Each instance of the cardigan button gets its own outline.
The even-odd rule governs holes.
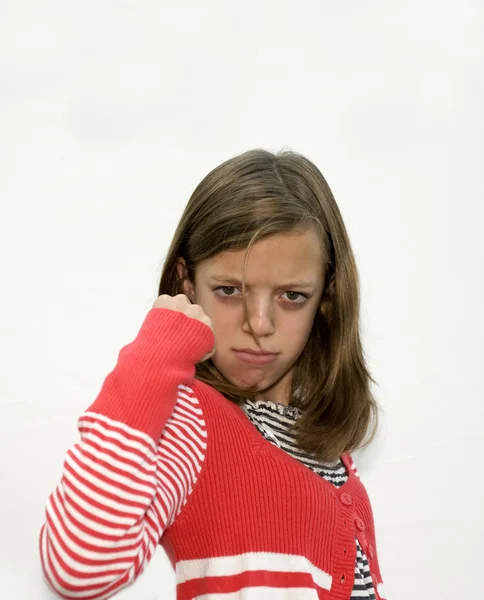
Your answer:
[[[344,492],[340,495],[340,499],[343,504],[347,506],[350,506],[352,503],[352,498],[350,494]]]
[[[374,557],[374,550],[372,545],[370,545],[369,548],[369,553],[370,559],[373,559]]]
[[[356,518],[356,520],[355,520],[357,528],[361,531],[364,531],[365,529],[365,525],[361,518]]]

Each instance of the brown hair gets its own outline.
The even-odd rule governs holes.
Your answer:
[[[257,148],[228,160],[211,171],[198,185],[190,198],[179,223],[163,266],[158,293],[173,295],[184,293],[183,282],[186,278],[193,282],[197,264],[227,250],[247,249],[245,264],[251,247],[256,241],[275,234],[308,229],[312,224],[320,234],[325,270],[325,281],[320,302],[306,346],[294,365],[291,403],[304,411],[293,428],[298,446],[323,461],[333,462],[343,454],[365,446],[374,438],[378,421],[378,406],[370,391],[370,382],[374,382],[365,363],[359,331],[359,281],[356,264],[342,217],[332,193],[323,175],[311,161],[296,152],[284,150],[276,154]],[[259,392],[236,388],[209,360],[196,365],[196,378],[219,390],[226,398],[240,405],[245,398],[254,399]],[[179,279],[176,266],[179,257],[186,261],[186,277]],[[245,280],[241,296],[245,299]],[[244,300],[245,315],[247,319],[247,308]]]

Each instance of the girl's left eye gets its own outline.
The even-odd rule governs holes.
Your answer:
[[[291,291],[287,291],[283,293],[293,297],[287,298],[291,304],[301,304],[305,302],[309,297],[305,294],[298,292]],[[232,286],[221,286],[214,289],[220,297],[225,298],[236,297],[236,294],[232,293],[225,294],[226,290],[234,291],[239,289]],[[223,294],[218,293],[220,289],[224,291]],[[298,299],[293,296],[300,297]]]
[[[305,302],[308,298],[308,296],[304,294],[297,292],[291,291],[287,291],[289,292],[283,292],[286,294],[295,296],[294,295],[301,297],[300,298],[298,302],[292,302],[293,299],[294,301],[294,297],[291,299],[289,300],[293,303],[297,304],[301,304]]]

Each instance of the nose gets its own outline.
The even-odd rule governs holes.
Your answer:
[[[252,298],[247,297],[247,311],[251,326],[255,336],[260,337],[264,337],[274,333],[274,319],[273,308],[271,302],[261,297],[256,298]],[[250,330],[248,324],[247,319],[244,318],[243,331],[250,334]]]

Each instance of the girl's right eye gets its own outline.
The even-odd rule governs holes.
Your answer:
[[[222,297],[223,298],[228,298],[233,297],[236,295],[232,293],[224,294],[226,293],[219,293],[219,290],[228,291],[233,291],[238,289],[238,288],[231,286],[220,286],[214,289],[214,291],[216,291],[218,295]]]

